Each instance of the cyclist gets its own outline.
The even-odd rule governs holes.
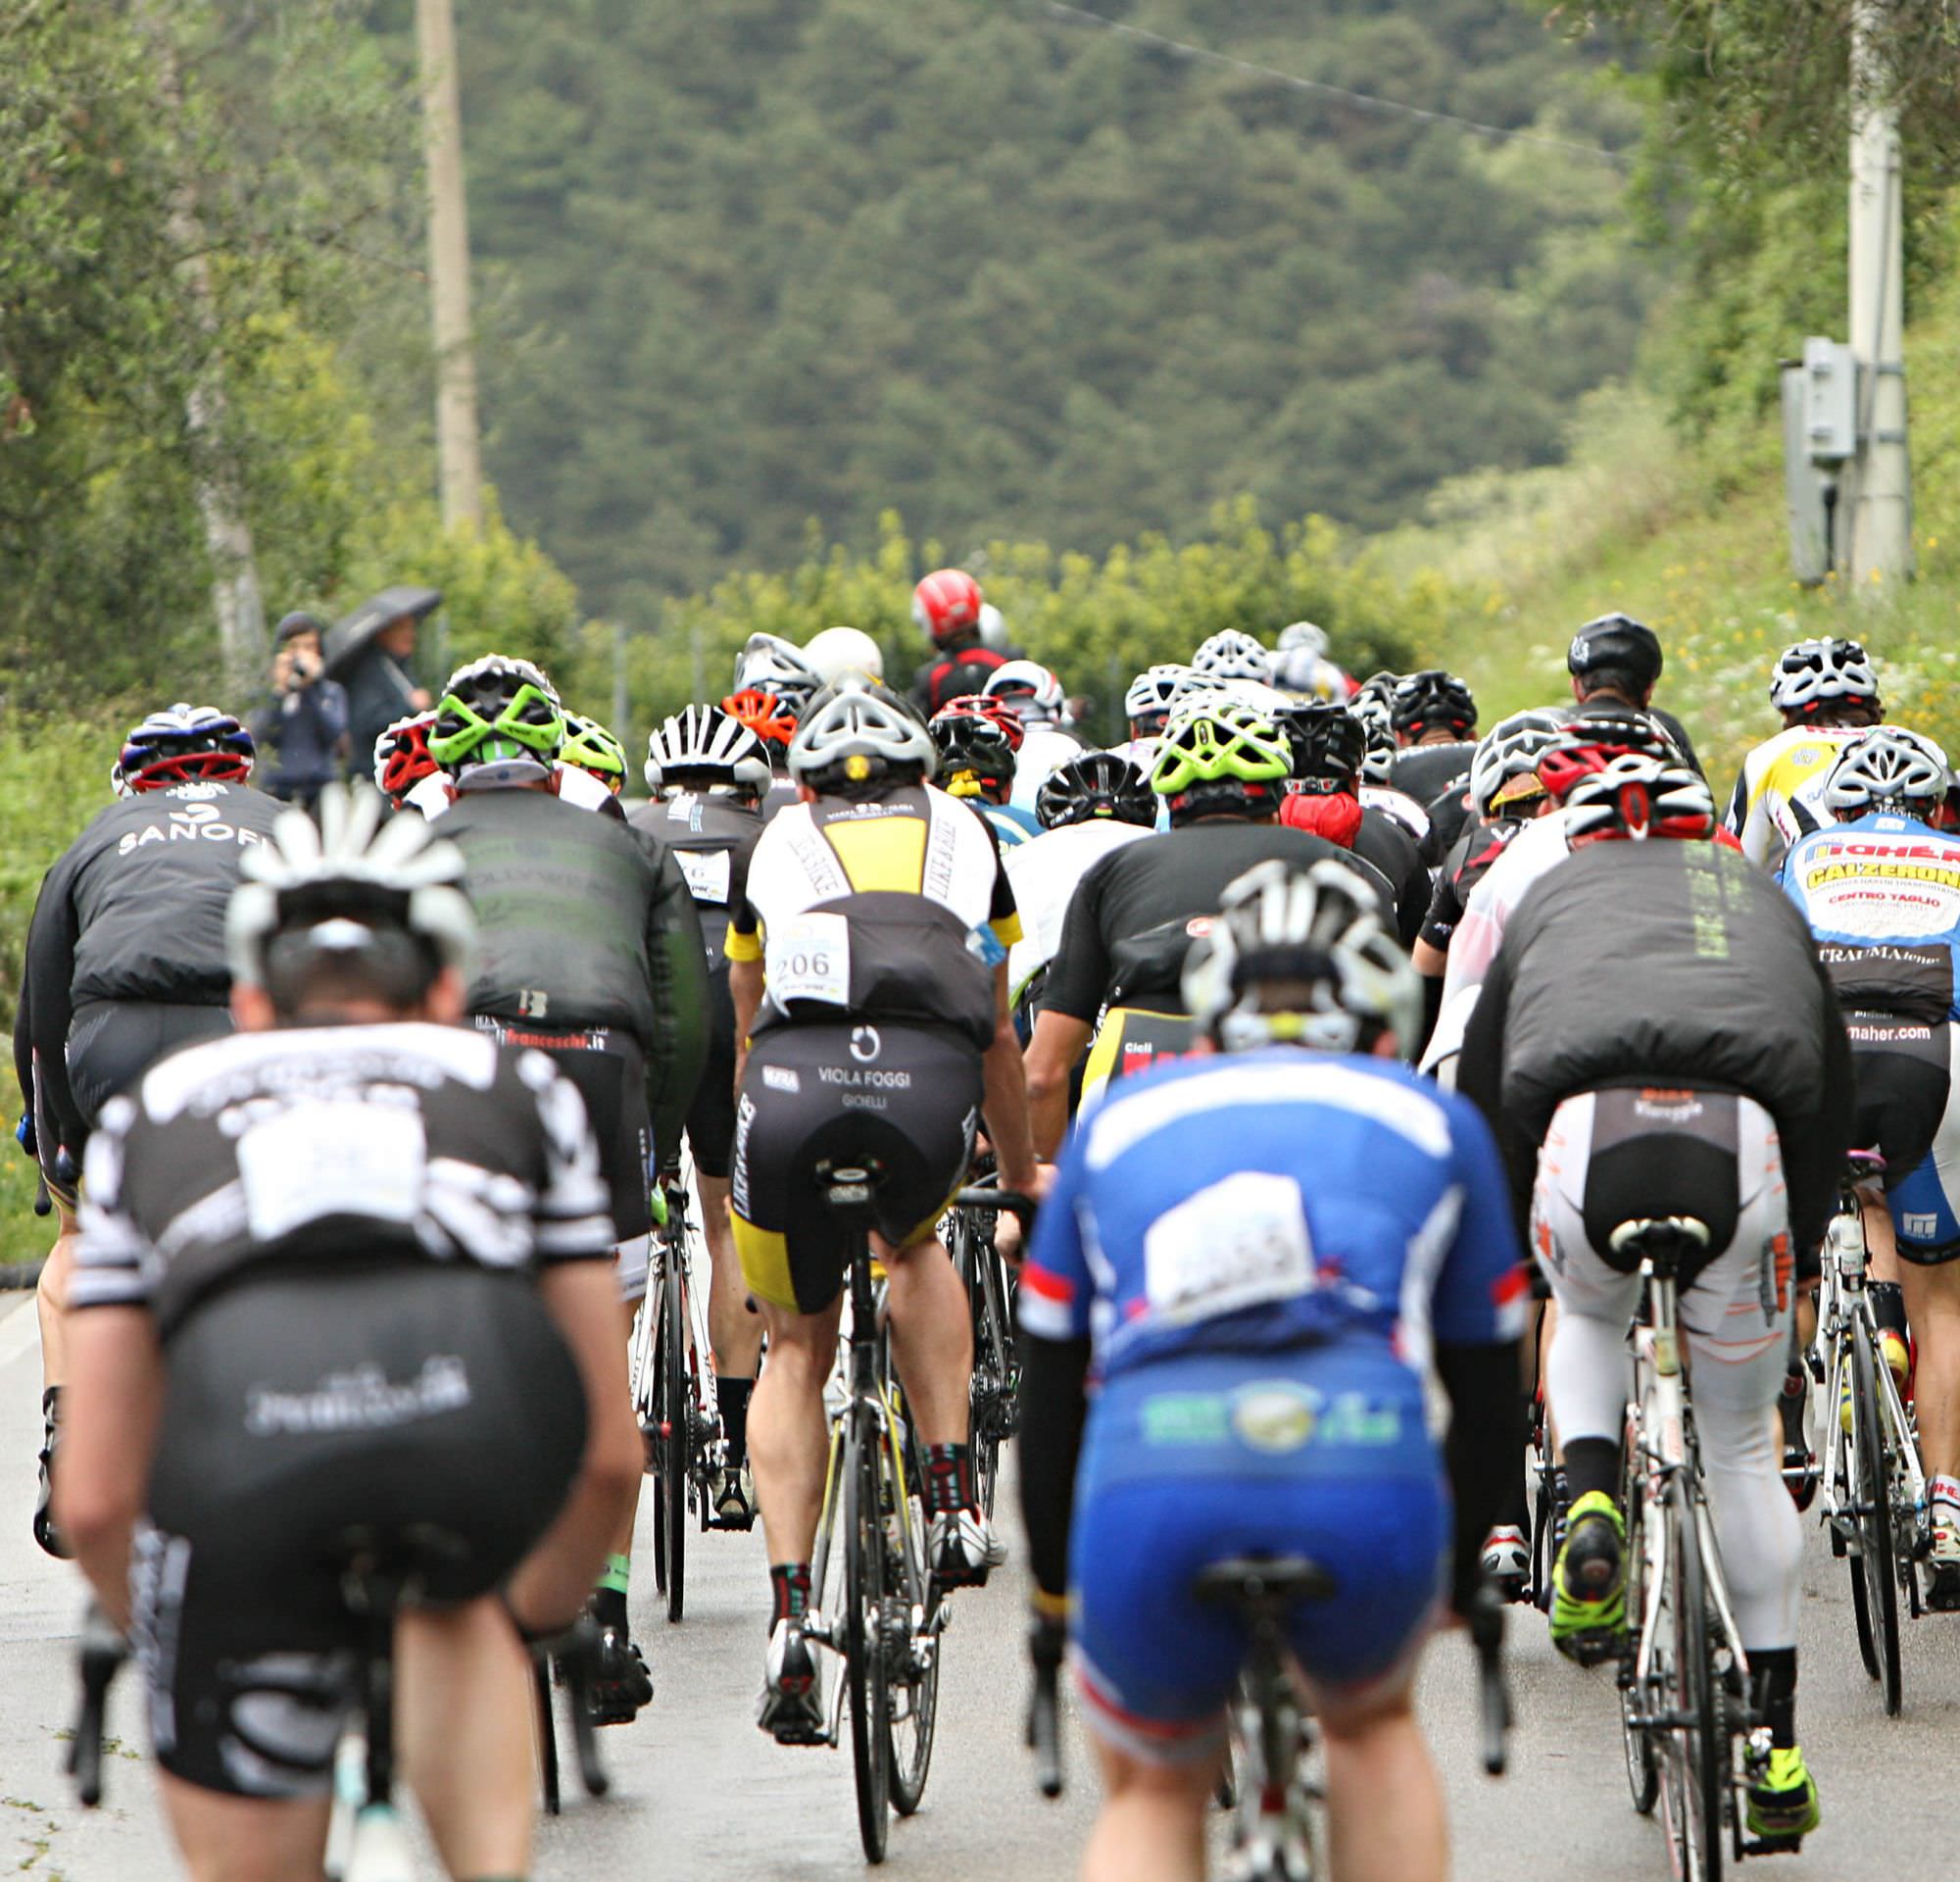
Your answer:
[[[1191,666],[1195,672],[1222,681],[1244,683],[1266,688],[1274,686],[1274,665],[1272,655],[1254,636],[1242,630],[1227,628],[1207,636],[1194,651]]]
[[[757,691],[766,693],[784,705],[793,718],[823,684],[805,651],[779,636],[761,631],[752,633],[735,661],[733,692]]]
[[[167,1050],[230,1030],[222,917],[245,852],[263,841],[281,811],[275,800],[248,786],[255,747],[238,719],[214,708],[178,704],[146,716],[126,736],[117,764],[121,800],[103,809],[44,874],[25,943],[14,1037],[15,1063],[31,1147],[57,1213],[58,1233],[39,1279],[36,1303],[42,1341],[44,1428],[32,1533],[49,1553],[63,1553],[49,1519],[49,1479],[65,1379],[63,1308],[75,1245],[76,1173],[90,1133],[106,1103]]]
[[[853,676],[812,703],[791,752],[802,800],[763,832],[733,907],[726,943],[742,1056],[732,1180],[734,1228],[745,1279],[762,1308],[770,1348],[750,1408],[749,1438],[769,1556],[772,1610],[760,1725],[785,1744],[821,1743],[824,1723],[804,1625],[825,1465],[822,1395],[836,1353],[847,1234],[822,1207],[813,1164],[827,1153],[882,1164],[875,1247],[887,1269],[892,1347],[925,1456],[930,1567],[940,1587],[981,1584],[1003,1554],[976,1503],[967,1431],[971,1356],[968,1300],[933,1229],[945,1202],[964,1176],[981,1114],[1007,1188],[1028,1192],[1037,1182],[1018,1050],[1007,1008],[1004,957],[1020,930],[996,843],[984,822],[928,783],[937,758],[927,729],[897,695]]]
[[[1363,729],[1365,744],[1357,795],[1365,807],[1382,811],[1396,820],[1422,848],[1429,841],[1430,821],[1425,808],[1392,783],[1395,762],[1398,753],[1385,704],[1376,698],[1359,694],[1348,708]]]
[[[1838,636],[1792,643],[1781,653],[1769,688],[1771,702],[1783,717],[1785,729],[1752,750],[1744,759],[1724,819],[1751,860],[1774,870],[1795,838],[1835,820],[1822,799],[1834,766],[1846,747],[1885,718],[1877,678],[1866,649],[1858,642]]]
[[[1298,1609],[1290,1633],[1325,1744],[1331,1857],[1337,1875],[1441,1882],[1448,1867],[1443,1794],[1412,1707],[1416,1662],[1441,1591],[1463,1612],[1478,1590],[1477,1546],[1517,1451],[1516,1333],[1526,1288],[1496,1152],[1474,1110],[1392,1062],[1413,1043],[1421,993],[1370,894],[1342,864],[1263,862],[1225,887],[1222,913],[1185,970],[1185,998],[1214,1053],[1127,1083],[1075,1133],[1038,1225],[1019,1293],[1024,1362],[1021,1489],[1037,1588],[1037,1640],[1052,1643],[1069,1612],[1083,1710],[1096,1742],[1107,1799],[1083,1864],[1086,1882],[1202,1877],[1205,1814],[1225,1738],[1223,1710],[1247,1650],[1244,1627],[1192,1598],[1193,1577],[1220,1559],[1249,1554],[1305,1555],[1334,1577],[1333,1597]],[[1423,1380],[1432,1353],[1453,1412],[1446,1446],[1427,1435]]]
[[[1034,817],[1008,805],[1015,781],[1016,754],[1027,736],[1018,718],[999,701],[976,696],[955,700],[933,717],[928,725],[938,756],[936,778],[948,794],[969,804],[988,824],[1004,849],[1019,846],[1039,827]]]
[[[1394,889],[1398,936],[1404,946],[1413,943],[1431,897],[1430,879],[1418,847],[1401,824],[1386,813],[1360,803],[1360,767],[1365,757],[1366,735],[1358,720],[1342,706],[1319,701],[1299,701],[1279,709],[1273,716],[1290,742],[1292,768],[1287,794],[1279,810],[1281,824],[1306,829],[1363,858],[1381,871]]]
[[[319,1875],[335,1754],[367,1627],[342,1595],[341,1567],[360,1549],[402,1550],[418,1591],[396,1624],[397,1713],[405,1759],[449,1874],[476,1878],[526,1874],[534,1808],[532,1665],[516,1631],[551,1632],[572,1621],[638,1467],[595,1146],[576,1093],[539,1054],[507,1052],[458,1027],[471,916],[453,884],[461,862],[421,818],[387,818],[379,797],[328,786],[319,829],[293,812],[250,854],[229,916],[237,1036],[184,1048],[107,1107],[88,1153],[83,1240],[72,1292],[73,1383],[56,1504],[101,1605],[140,1643],[167,1816],[195,1875]]]
[[[1796,1630],[1802,1546],[1797,1514],[1783,1481],[1774,1409],[1783,1390],[1792,1314],[1794,1262],[1817,1249],[1834,1209],[1851,1127],[1849,1049],[1838,1008],[1804,923],[1769,877],[1712,839],[1716,816],[1705,782],[1685,765],[1625,756],[1572,787],[1563,814],[1572,851],[1514,910],[1467,1028],[1457,1084],[1492,1119],[1509,1167],[1517,1218],[1530,1220],[1560,1318],[1546,1365],[1547,1409],[1559,1434],[1573,1505],[1554,1569],[1550,1633],[1559,1650],[1587,1664],[1616,1653],[1627,1629],[1624,1511],[1617,1501],[1631,1364],[1625,1338],[1640,1302],[1641,1273],[1609,1239],[1628,1220],[1681,1215],[1706,1225],[1706,1251],[1681,1273],[1680,1309],[1709,1499],[1735,1614],[1773,1745],[1765,1783],[1748,1790],[1747,1826],[1756,1837],[1800,1838],[1818,1824],[1817,1793],[1795,1740]]]
[[[1224,887],[1255,863],[1276,858],[1305,866],[1322,859],[1341,861],[1360,874],[1386,910],[1394,908],[1391,886],[1371,865],[1320,837],[1276,822],[1291,766],[1291,748],[1272,720],[1244,706],[1205,704],[1170,721],[1156,755],[1150,783],[1168,806],[1171,829],[1151,841],[1123,846],[1086,870],[1070,902],[1036,1018],[1027,1064],[1029,1103],[1038,1150],[1053,1155],[1066,1127],[1072,1072],[1095,1038],[1084,1085],[1094,1087],[1190,1046],[1193,1025],[1181,1005],[1181,969],[1192,938],[1210,924]]]
[[[1829,777],[1821,809],[1836,821],[1791,843],[1782,880],[1812,928],[1849,1024],[1856,1077],[1856,1142],[1883,1154],[1884,1179],[1861,1195],[1872,1273],[1868,1286],[1886,1360],[1906,1390],[1908,1321],[1918,1345],[1914,1390],[1924,1466],[1931,1481],[1933,1606],[1960,1606],[1960,1115],[1953,1105],[1953,1045],[1960,1009],[1955,964],[1960,944],[1960,838],[1939,829],[1951,778],[1944,753],[1930,740],[1896,726],[1879,726],[1844,747]]]
[[[1278,638],[1273,665],[1275,686],[1298,696],[1345,705],[1356,692],[1356,681],[1328,657],[1329,640],[1325,630],[1310,621],[1298,620],[1283,629]]]
[[[447,804],[447,794],[440,770],[428,749],[428,734],[436,718],[432,710],[394,721],[376,739],[372,754],[372,780],[396,812],[411,807],[430,816],[433,804]]]
[[[845,625],[836,625],[816,633],[803,651],[805,660],[823,687],[833,685],[848,672],[874,680],[883,681],[883,653],[874,639],[860,629]]]
[[[1157,741],[1170,715],[1179,686],[1188,678],[1191,669],[1179,664],[1156,664],[1134,676],[1125,694],[1124,707],[1130,737],[1128,741],[1113,748],[1120,755],[1147,771]]]
[[[578,1086],[592,1119],[611,1197],[627,1322],[646,1288],[651,1221],[648,1173],[655,1148],[671,1155],[690,1108],[707,1051],[707,966],[698,917],[677,863],[622,817],[584,815],[559,794],[565,717],[545,674],[526,661],[492,655],[458,669],[444,688],[430,744],[456,797],[438,828],[464,855],[466,888],[477,912],[479,942],[466,999],[475,1025],[502,1043],[539,1048]],[[627,1722],[651,1697],[651,1681],[626,1622],[632,1530],[630,1511],[594,1601],[603,1646],[596,1695],[601,1722]]]
[[[993,673],[1008,663],[1004,654],[984,644],[982,634],[985,602],[979,583],[963,570],[947,568],[927,574],[915,586],[911,607],[912,619],[933,645],[933,657],[919,669],[912,689],[914,701],[927,716],[935,714],[954,699],[979,693]]]
[[[754,733],[761,741],[773,773],[760,805],[765,820],[797,801],[796,789],[787,768],[788,751],[796,730],[799,711],[771,692],[749,688],[722,698],[718,708]]]
[[[1053,771],[1084,751],[1083,741],[1072,732],[1065,692],[1057,675],[1035,661],[1009,661],[990,675],[982,689],[983,696],[1004,706],[1023,725],[1024,737],[1016,752],[1014,781],[1008,803],[1032,818],[1039,791]]]
[[[1655,719],[1690,769],[1701,769],[1686,729],[1675,717],[1652,706],[1652,694],[1665,665],[1658,636],[1648,625],[1617,611],[1587,622],[1577,631],[1567,649],[1573,695],[1581,710],[1636,711]]]
[[[565,713],[565,736],[559,755],[559,765],[576,768],[599,782],[612,798],[620,798],[626,779],[626,755],[623,745],[607,727],[582,714]]]
[[[1397,680],[1390,702],[1390,724],[1399,748],[1391,769],[1390,783],[1421,804],[1431,827],[1424,841],[1424,861],[1436,865],[1469,817],[1464,798],[1467,777],[1474,751],[1478,709],[1465,681],[1441,669],[1424,669]]]
[[[728,1215],[730,1163],[735,1126],[734,1094],[737,1038],[724,945],[730,902],[764,826],[760,803],[772,775],[762,743],[749,728],[714,707],[691,706],[651,734],[644,775],[654,800],[629,812],[628,823],[651,834],[678,863],[701,917],[710,980],[708,1056],[686,1121],[710,1265],[708,1316],[725,1459],[710,1488],[712,1519],[718,1526],[746,1531],[754,1522],[755,1497],[746,1440],[747,1413],[760,1353],[761,1323],[746,1307]]]

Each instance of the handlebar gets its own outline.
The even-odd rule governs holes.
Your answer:
[[[949,1206],[956,1208],[990,1209],[1014,1214],[1025,1226],[1031,1222],[1038,1207],[1034,1200],[1017,1192],[987,1186],[969,1186],[956,1191]]]
[[[1494,1591],[1487,1586],[1480,1590],[1465,1620],[1478,1659],[1483,1760],[1485,1770],[1492,1776],[1503,1775],[1507,1761],[1507,1737],[1512,1721],[1510,1699],[1503,1667],[1503,1640],[1506,1623],[1505,1607]]]
[[[101,1762],[107,1693],[129,1649],[125,1640],[97,1603],[91,1602],[84,1618],[77,1655],[82,1697],[65,1765],[75,1780],[78,1799],[85,1808],[97,1808],[102,1796]]]

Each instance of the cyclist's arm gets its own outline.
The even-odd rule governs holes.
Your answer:
[[[1048,976],[1027,1056],[1028,1102],[1036,1149],[1039,1155],[1054,1158],[1066,1130],[1070,1075],[1087,1049],[1113,971],[1101,920],[1102,882],[1110,860],[1125,853],[1120,849],[1100,860],[1082,876],[1069,900],[1059,940],[1050,963]]]
[[[695,902],[672,853],[652,838],[643,838],[643,845],[659,866],[659,886],[650,908],[645,943],[660,1032],[647,1065],[648,1102],[658,1155],[666,1163],[677,1157],[682,1133],[708,1057],[710,993],[705,945]]]
[[[739,1092],[745,1070],[752,1029],[766,987],[763,939],[760,917],[746,894],[746,864],[739,883],[732,885],[724,944],[724,958],[728,965],[730,992],[735,1014],[735,1085]]]
[[[39,1079],[46,1113],[59,1129],[62,1143],[77,1145],[86,1133],[67,1078],[66,1041],[73,1015],[72,987],[79,928],[74,902],[73,871],[59,862],[43,880],[29,926],[15,1041],[16,1069],[29,1113],[33,1108],[35,1079]],[[43,1154],[51,1157],[57,1145],[43,1145]]]
[[[1093,1024],[1045,1006],[1036,1017],[1033,1036],[1025,1059],[1026,1101],[1036,1154],[1054,1158],[1066,1131],[1070,1075],[1086,1050],[1094,1031]]]
[[[1800,1277],[1811,1278],[1817,1273],[1817,1253],[1838,1203],[1839,1184],[1855,1129],[1855,1077],[1851,1049],[1837,997],[1824,966],[1816,967],[1824,1008],[1823,1072],[1807,1113],[1777,1117],[1788,1195],[1791,1236]]]
[[[983,1057],[983,1116],[999,1163],[1002,1184],[1013,1192],[1032,1193],[1037,1181],[1037,1159],[1030,1123],[1029,1095],[1018,1037],[1014,1027],[1004,961],[993,968],[997,1024],[994,1037]]]
[[[1500,947],[1479,993],[1465,1027],[1457,1062],[1454,1087],[1481,1112],[1494,1138],[1509,1179],[1513,1221],[1521,1237],[1528,1229],[1532,1189],[1536,1174],[1540,1139],[1505,1110],[1501,1099],[1504,1038],[1510,989],[1511,962],[1509,951]]]

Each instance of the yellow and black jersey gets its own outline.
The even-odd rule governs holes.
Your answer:
[[[1795,725],[1753,748],[1744,761],[1724,821],[1750,861],[1773,871],[1779,868],[1788,848],[1800,837],[1834,820],[1823,801],[1824,789],[1837,763],[1849,743],[1866,735],[1870,727]]]

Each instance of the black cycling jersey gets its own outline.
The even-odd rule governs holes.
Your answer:
[[[1280,825],[1222,819],[1179,828],[1114,850],[1092,866],[1075,888],[1043,997],[1041,1009],[1092,1023],[1105,1003],[1144,1003],[1182,1012],[1179,978],[1195,923],[1216,914],[1224,888],[1253,865],[1275,858],[1303,867],[1322,860],[1339,861],[1367,879],[1384,908],[1393,906],[1393,886],[1367,860],[1306,831]]]
[[[1421,927],[1420,938],[1441,952],[1446,952],[1456,925],[1462,918],[1473,888],[1528,819],[1511,817],[1488,823],[1479,820],[1466,824],[1445,856],[1435,880],[1428,911]]]
[[[101,811],[44,876],[30,926],[15,1031],[16,1066],[24,1102],[33,1106],[38,1064],[43,1111],[69,1147],[79,1152],[89,1122],[69,1089],[65,1056],[75,1009],[109,1001],[223,1008],[231,980],[224,944],[224,916],[245,848],[260,842],[285,808],[268,795],[245,786],[194,783],[121,800]]]
[[[614,1236],[595,1140],[578,1093],[542,1053],[507,1051],[471,1029],[406,1023],[380,1026],[307,1028],[233,1035],[172,1054],[108,1106],[87,1152],[82,1244],[69,1306],[148,1306],[166,1336],[213,1289],[265,1262],[332,1264],[393,1253],[515,1271],[553,1261],[610,1256]]]
[[[628,814],[628,824],[652,836],[674,857],[702,917],[703,935],[710,967],[722,966],[727,917],[736,885],[746,878],[748,860],[765,825],[760,808],[734,799],[683,791],[671,797],[635,806]]]
[[[1441,866],[1464,831],[1479,820],[1469,799],[1469,775],[1467,771],[1425,805],[1425,814],[1431,826],[1422,846],[1426,861],[1433,867]]]
[[[1394,892],[1396,930],[1404,947],[1412,946],[1429,904],[1430,878],[1419,845],[1401,823],[1385,812],[1364,805],[1360,824],[1351,847],[1352,853],[1378,869],[1389,882]]]
[[[1392,764],[1389,784],[1426,807],[1460,780],[1466,780],[1476,748],[1474,739],[1409,747],[1396,752]]]

